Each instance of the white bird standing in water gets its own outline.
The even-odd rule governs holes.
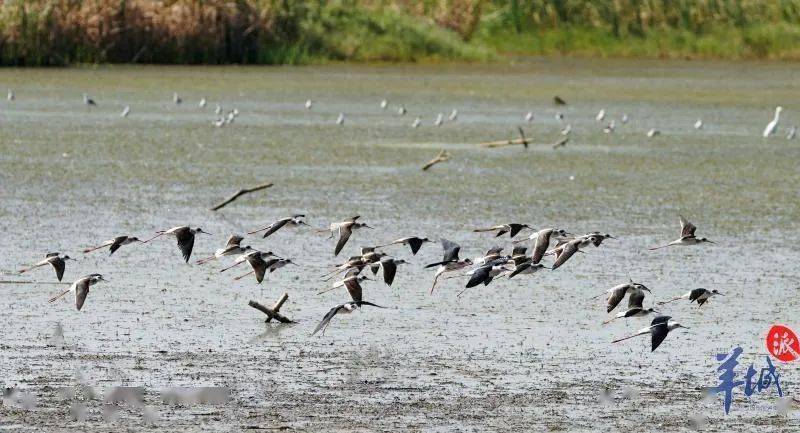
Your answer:
[[[179,96],[177,92],[174,92],[173,95],[173,102],[177,105],[181,104],[182,103],[182,99]]]
[[[529,111],[524,117],[527,122],[532,122],[534,118],[533,112]]]
[[[388,105],[388,101],[385,99],[383,99],[380,104],[380,108],[383,110],[385,110],[386,109]]]
[[[15,99],[15,95],[12,89],[8,89],[7,99],[8,101],[12,101]]]
[[[207,105],[207,101],[205,97],[202,97],[198,104],[199,108],[203,108]]]
[[[694,124],[694,128],[698,130],[702,129],[703,127],[703,122],[702,120],[698,118],[696,122]]]
[[[417,116],[412,124],[412,128],[418,128],[421,124],[421,118],[418,116]]]
[[[216,104],[214,112],[217,116],[218,115],[222,114],[223,110],[223,109],[220,104]]]
[[[791,140],[795,138],[797,130],[798,129],[794,126],[792,126],[787,134],[786,138],[787,140]]]
[[[435,122],[434,123],[435,126],[441,126],[443,123],[444,118],[443,113],[439,113],[436,118]]]
[[[344,113],[339,113],[336,123],[338,125],[343,125],[345,121],[345,117]]]
[[[309,100],[306,100],[305,105],[306,110],[311,110],[313,105],[311,99],[307,99]]]
[[[652,128],[646,134],[648,138],[652,138],[661,134],[661,133],[658,129]]]
[[[600,122],[604,120],[605,116],[605,109],[601,109],[598,113],[595,118],[597,122]]]
[[[124,118],[128,116],[129,115],[131,110],[129,106],[126,105],[120,115],[120,116]]]
[[[454,121],[457,120],[458,114],[458,110],[454,108],[448,118],[450,121]]]
[[[629,116],[626,114],[624,112],[621,118],[621,122],[624,124],[627,124],[629,121]]]
[[[775,133],[777,129],[780,117],[780,113],[781,113],[783,109],[780,105],[775,108],[775,113],[774,117],[772,121],[768,123],[763,132],[763,137],[766,138]]]

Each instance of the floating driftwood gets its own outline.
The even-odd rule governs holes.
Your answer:
[[[295,323],[295,322],[279,313],[279,311],[282,306],[288,299],[288,294],[284,293],[279,299],[271,308],[263,305],[255,301],[251,300],[248,303],[249,306],[259,310],[269,317],[265,320],[268,323],[274,319],[282,323]]]
[[[422,167],[422,170],[425,171],[437,164],[443,162],[450,160],[452,156],[449,152],[445,150],[441,150],[437,156]]]
[[[520,138],[514,139],[500,140],[480,143],[480,146],[488,148],[493,148],[514,145],[522,145],[526,148],[528,148],[529,143],[526,137],[522,128],[518,127]]]
[[[240,197],[240,196],[272,187],[274,185],[271,183],[265,183],[251,188],[241,189],[224,201],[217,205],[209,210],[216,211],[220,209],[234,201]]]

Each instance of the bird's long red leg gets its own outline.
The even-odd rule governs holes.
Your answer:
[[[44,264],[39,264],[31,266],[20,270],[17,272],[21,274],[26,272],[46,265],[48,263],[42,263]]]
[[[251,270],[251,271],[245,274],[235,277],[234,280],[239,280],[249,275],[254,273],[255,272]]]
[[[165,234],[166,233],[162,232],[154,236],[149,239],[146,240],[141,243],[147,243]]]

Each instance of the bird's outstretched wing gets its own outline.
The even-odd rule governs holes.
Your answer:
[[[562,246],[564,247],[556,252],[557,256],[552,268],[554,270],[562,265],[578,251],[578,246],[576,242],[570,242]]]
[[[681,225],[681,237],[694,237],[695,235],[696,227],[690,222],[682,216],[679,216]]]
[[[356,277],[344,280],[344,284],[354,302],[361,302],[363,298],[362,297],[362,289]]]
[[[420,249],[423,243],[422,239],[414,237],[415,238],[409,238],[407,241],[413,255],[416,255],[417,253]]]
[[[491,265],[487,266],[483,266],[475,270],[467,283],[465,287],[470,288],[478,285],[485,282],[490,277],[490,273],[492,269]]]
[[[381,260],[381,266],[383,270],[383,278],[385,283],[389,286],[391,286],[395,277],[397,269],[397,265],[394,260],[389,259],[389,260]]]
[[[349,239],[352,233],[352,225],[348,224],[339,228],[339,239],[335,248],[335,256],[338,255]]]
[[[233,246],[239,246],[241,242],[244,238],[242,236],[236,235],[234,234],[229,237],[226,243],[226,248]]]
[[[645,297],[645,294],[643,290],[634,290],[629,294],[628,309],[636,308],[643,309],[643,301]]]
[[[630,285],[623,285],[614,288],[610,293],[607,302],[607,312],[614,310],[624,297]]]
[[[442,262],[457,261],[459,256],[460,246],[456,243],[443,238],[440,241],[444,251],[443,254],[443,258]]]
[[[177,244],[180,250],[185,261],[188,263],[192,252],[195,236],[188,230],[182,230],[176,233]]]
[[[77,310],[81,310],[84,303],[89,292],[89,279],[84,279],[76,284],[76,306]]]
[[[65,270],[65,261],[60,258],[56,258],[51,260],[50,259],[50,263],[54,269],[58,280],[61,281]]]
[[[311,335],[314,335],[321,330],[324,330],[329,324],[331,320],[345,305],[341,304],[334,307],[327,312],[321,321],[314,330]]]
[[[262,237],[263,238],[265,238],[276,232],[286,225],[290,218],[285,218],[275,222],[268,227]]]
[[[669,331],[667,322],[662,322],[651,326],[651,352],[656,350],[661,343],[662,343],[667,336]]]

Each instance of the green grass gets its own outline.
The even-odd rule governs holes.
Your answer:
[[[669,58],[738,59],[760,58],[790,60],[800,60],[800,27],[787,25],[754,25],[744,28],[716,28],[702,34],[679,29],[662,29],[649,31],[640,36],[617,37],[603,29],[581,28],[549,29],[536,32],[529,31],[518,33],[511,31],[490,32],[482,30],[475,41],[501,54],[522,55],[565,55],[595,57]]]

